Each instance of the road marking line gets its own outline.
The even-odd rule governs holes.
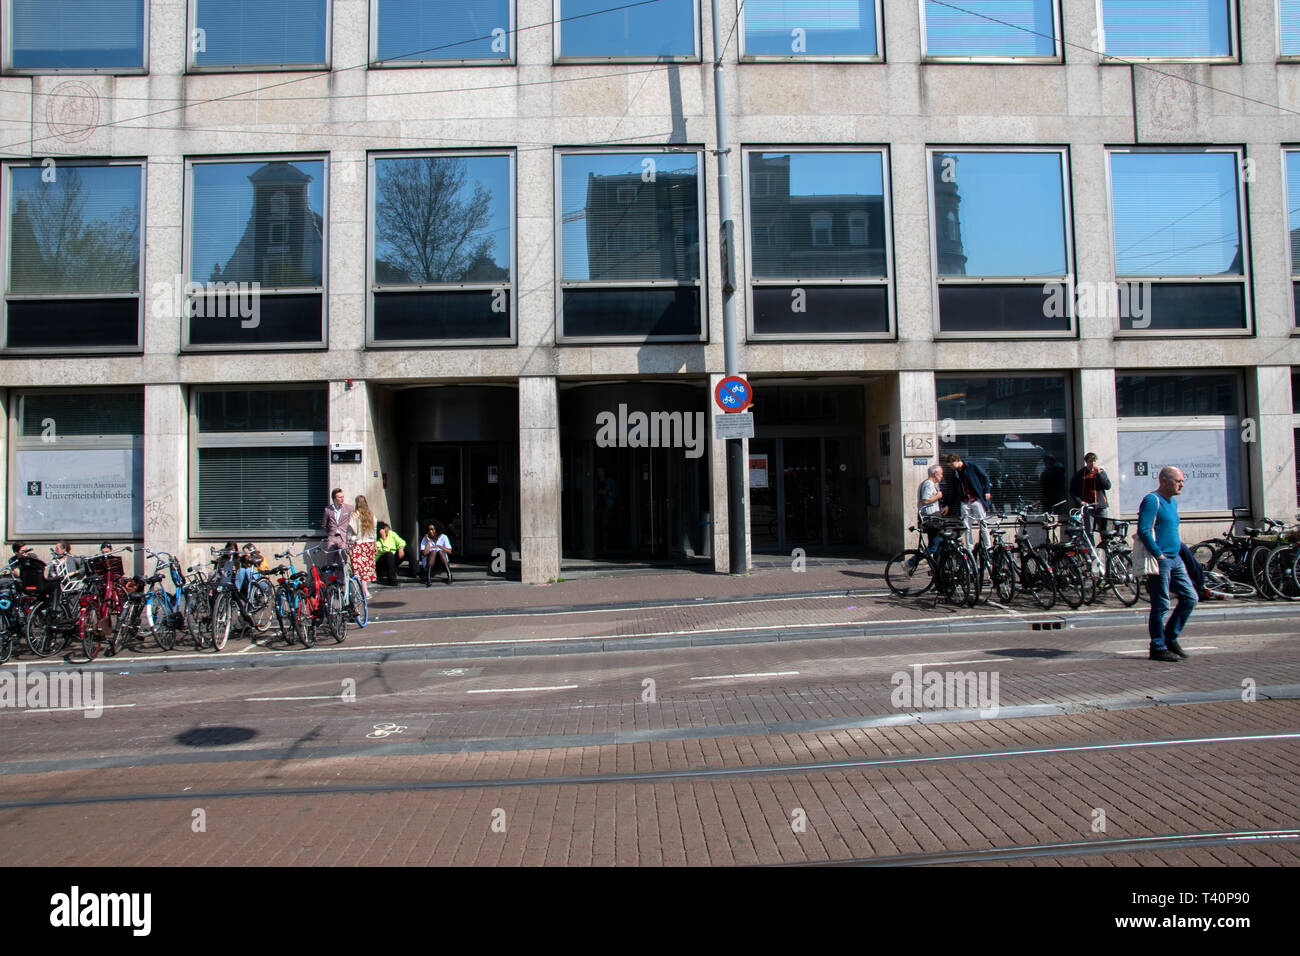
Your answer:
[[[942,666],[964,664],[986,663],[991,662],[1003,662],[1015,660],[1014,658],[985,658],[979,659],[953,661],[930,661],[916,662],[909,666]]]
[[[309,700],[342,700],[342,694],[337,695],[303,696],[268,697],[248,698],[243,699],[247,702],[260,701],[286,701]]]
[[[513,688],[468,690],[466,693],[471,694],[502,693],[527,692],[578,688],[577,684],[568,684],[570,685],[547,686]]]
[[[35,713],[66,712],[73,711],[77,712],[88,711],[94,711],[113,708],[127,708],[136,707],[135,703],[123,704],[73,707],[31,708],[20,708],[22,712],[30,714]]]
[[[695,677],[689,679],[695,681],[704,680],[714,680],[759,677],[790,676],[799,674],[799,671],[787,671],[785,672],[766,672],[735,674]]]

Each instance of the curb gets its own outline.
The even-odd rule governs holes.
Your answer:
[[[1032,615],[1017,612],[948,621],[921,621],[902,624],[887,621],[819,627],[793,625],[769,630],[744,630],[693,637],[689,634],[622,638],[597,637],[529,642],[502,642],[462,643],[406,648],[319,648],[203,656],[195,659],[121,658],[81,663],[66,661],[21,661],[28,673],[73,668],[80,670],[128,673],[192,672],[265,667],[281,667],[414,661],[455,661],[477,658],[501,658],[722,646],[797,641],[903,636],[919,633],[964,634],[1014,630],[1018,625],[1034,630],[1133,625],[1146,617],[1146,610],[1097,612],[1070,611]],[[1197,622],[1222,622],[1241,620],[1262,620],[1300,616],[1300,608],[1255,606],[1236,609],[1218,608],[1198,614]],[[15,665],[5,664],[0,672]]]

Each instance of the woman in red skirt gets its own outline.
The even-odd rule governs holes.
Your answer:
[[[369,600],[368,583],[376,580],[375,566],[376,558],[376,521],[364,495],[357,495],[354,504],[354,519],[358,525],[356,539],[351,550],[351,558],[353,570],[361,582],[362,590],[368,602]]]

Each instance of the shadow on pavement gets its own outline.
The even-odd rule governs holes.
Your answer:
[[[228,726],[194,728],[176,735],[175,740],[181,745],[194,747],[226,746],[246,741],[257,735],[258,731],[251,728]]]

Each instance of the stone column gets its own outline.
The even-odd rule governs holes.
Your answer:
[[[1287,366],[1260,366],[1253,370],[1246,369],[1247,418],[1254,417],[1254,435],[1249,434],[1249,422],[1243,421],[1242,436],[1246,443],[1251,501],[1255,503],[1255,518],[1266,516],[1291,523],[1297,513],[1295,450],[1291,386],[1291,368]]]
[[[1110,517],[1119,518],[1119,461],[1115,373],[1113,368],[1091,368],[1079,370],[1075,383],[1079,400],[1075,402],[1073,433],[1078,443],[1074,448],[1074,460],[1065,463],[1067,476],[1072,477],[1077,470],[1083,466],[1083,456],[1089,452],[1096,452],[1099,466],[1105,469],[1112,482],[1112,487],[1108,494]]]
[[[903,496],[901,510],[892,512],[887,506],[881,509],[881,517],[890,523],[884,535],[887,550],[891,553],[911,545],[917,539],[909,537],[907,529],[917,521],[915,493],[926,476],[929,466],[938,462],[939,441],[937,415],[937,397],[933,372],[928,370],[903,370],[898,373],[899,437],[902,459],[902,485],[891,494]],[[912,464],[922,459],[926,460],[924,464]],[[882,505],[886,502],[882,491]]]
[[[559,413],[557,379],[551,375],[519,378],[519,399],[520,535],[522,579],[525,583],[543,583],[560,577],[561,541],[561,486]]]
[[[186,485],[186,477],[189,473],[188,411],[184,386],[179,384],[145,385],[144,462],[144,544],[149,550],[173,554],[187,567],[207,558],[205,552],[189,548],[189,490]],[[137,561],[137,569],[144,567]]]

